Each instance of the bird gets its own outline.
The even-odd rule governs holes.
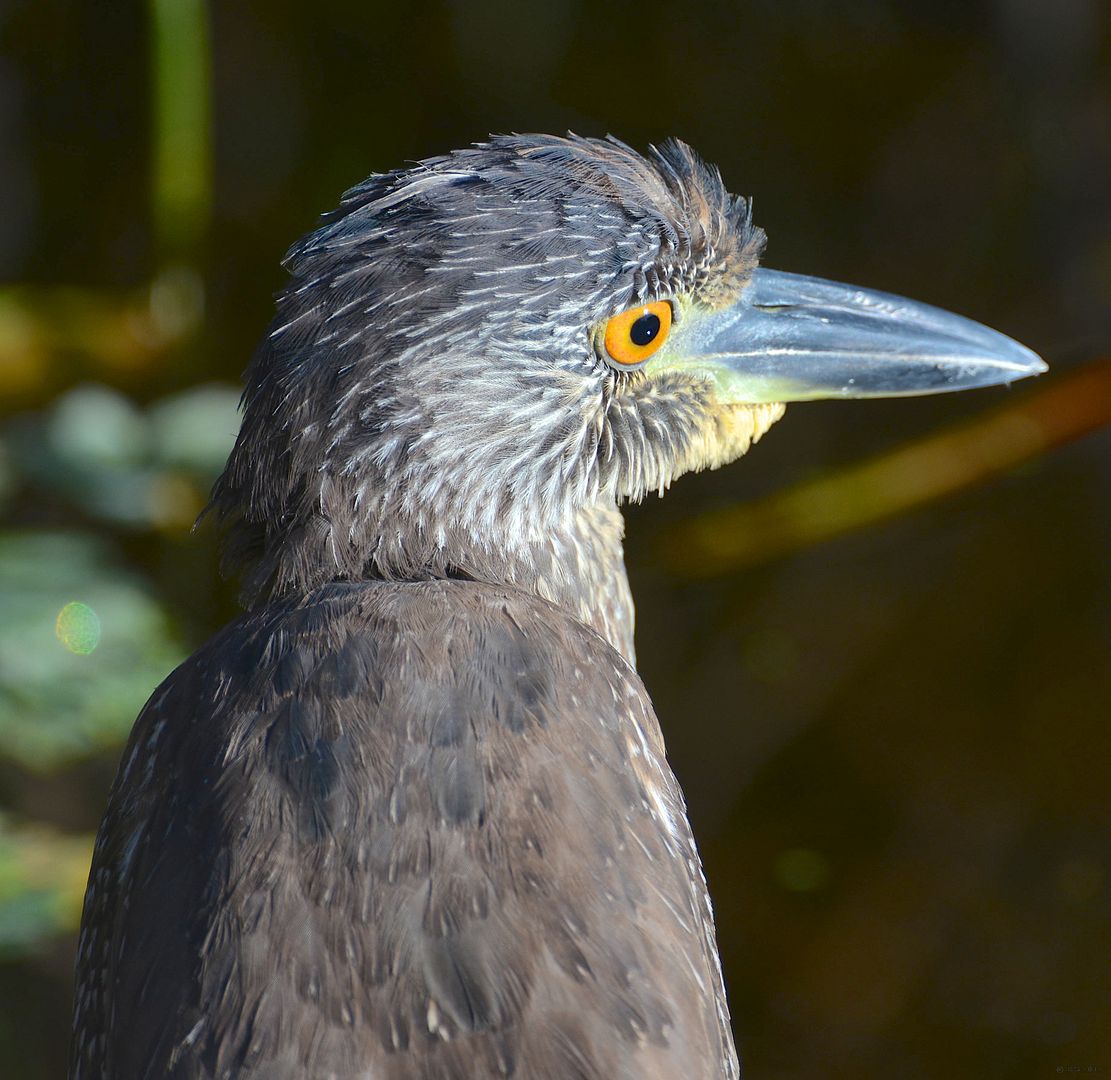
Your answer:
[[[1009,383],[1045,369],[1033,352],[981,324],[900,297],[762,267],[765,235],[715,170],[677,139],[640,153],[613,137],[503,135],[364,180],[288,252],[274,319],[246,371],[241,428],[207,510],[224,529],[224,570],[241,578],[244,612],[166,678],[143,708],[126,746],[94,849],[78,947],[70,1075],[75,1080],[149,1078],[377,1080],[652,1080],[741,1076],[704,872],[652,704],[635,666],[633,602],[623,561],[621,504],[664,491],[680,475],[737,460],[798,400],[909,395]]]

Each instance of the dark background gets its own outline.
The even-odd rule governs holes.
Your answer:
[[[188,531],[234,432],[235,383],[267,321],[284,249],[361,177],[502,131],[611,132],[637,147],[678,134],[721,168],[732,191],[754,196],[756,220],[769,232],[768,265],[904,292],[998,326],[1043,353],[1052,370],[1035,383],[938,399],[794,406],[749,458],[628,511],[628,561],[638,602],[638,651],[706,859],[738,1037],[752,1078],[1023,1078],[1111,1070],[1108,726],[1111,716],[1111,443],[1105,430],[1078,437],[1111,412],[1111,382],[1088,379],[1111,343],[1111,7],[1099,0],[646,2],[426,3],[152,0],[151,4],[23,0],[0,11],[0,1075],[11,1078],[60,1076],[67,1037],[73,937],[90,844],[130,719],[162,675],[235,612],[234,585],[218,580],[212,530]],[[930,459],[950,497],[922,502],[865,529],[882,495],[861,480],[834,538],[810,544],[805,520],[709,579],[694,581],[681,537],[692,519],[733,503],[780,507],[776,493],[841,480],[859,459],[892,452],[957,424],[974,450]],[[1041,400],[1041,428],[1020,410]]]

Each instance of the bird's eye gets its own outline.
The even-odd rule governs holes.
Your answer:
[[[605,326],[604,343],[607,356],[616,366],[628,368],[637,366],[650,358],[663,344],[669,333],[672,320],[672,307],[668,301],[659,301],[631,308],[609,319]]]

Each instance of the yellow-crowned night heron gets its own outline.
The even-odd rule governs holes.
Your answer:
[[[386,1080],[633,1080],[735,1077],[739,1074],[703,874],[653,709],[633,664],[633,608],[622,560],[621,501],[664,489],[680,474],[735,460],[797,399],[922,393],[1007,382],[1043,368],[1024,347],[976,324],[896,297],[756,268],[765,237],[713,170],[677,141],[642,157],[617,141],[514,135],[368,179],[287,256],[292,280],[246,377],[243,426],[211,504],[229,531],[228,559],[244,571],[248,611],[176,670],[153,695],[132,732],[96,846],[80,942],[71,1076],[79,1078],[372,1078]]]

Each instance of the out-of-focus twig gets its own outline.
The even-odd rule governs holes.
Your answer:
[[[1111,358],[1100,358],[1000,408],[951,429],[753,503],[712,512],[687,521],[670,531],[663,541],[665,556],[675,572],[694,578],[709,578],[801,549],[898,514],[923,503],[975,485],[1111,422]]]

